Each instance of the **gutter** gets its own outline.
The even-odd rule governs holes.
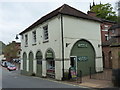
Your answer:
[[[63,74],[62,80],[64,80],[64,42],[63,38],[64,40],[63,35],[63,18],[61,13],[61,35],[62,41],[61,39],[62,45],[62,53],[61,51],[62,55],[62,76]]]

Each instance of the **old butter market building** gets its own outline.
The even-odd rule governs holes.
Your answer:
[[[79,75],[79,70],[81,70],[84,76],[89,74],[89,68],[92,67],[93,72],[98,72],[103,70],[102,53],[101,46],[101,38],[100,25],[101,21],[82,12],[68,5],[65,4],[55,10],[44,16],[20,33],[21,37],[21,49],[22,47],[21,56],[22,59],[21,64],[21,73],[26,75],[30,75],[34,74],[37,76],[41,77],[45,77],[51,75],[53,75],[54,78],[58,80],[62,80],[64,76],[64,74],[71,66],[75,67],[76,70]]]

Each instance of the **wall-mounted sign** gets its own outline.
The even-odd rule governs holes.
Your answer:
[[[46,57],[49,58],[53,58],[53,53],[47,52]]]
[[[88,57],[86,56],[79,56],[77,57],[78,61],[87,61],[88,59]]]
[[[80,48],[87,48],[87,44],[83,43],[81,43],[77,45],[79,49]]]
[[[46,54],[46,58],[54,58],[53,52],[49,50],[48,50]]]

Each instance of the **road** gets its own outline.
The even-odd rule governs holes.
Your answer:
[[[15,70],[17,71],[8,71],[7,69],[0,66],[0,70],[2,70],[2,88],[81,88],[81,89],[85,87],[80,86],[82,87],[78,86],[75,86],[71,84],[64,83],[60,81],[51,80],[37,77],[29,76],[20,75],[19,71],[20,72],[21,71]]]

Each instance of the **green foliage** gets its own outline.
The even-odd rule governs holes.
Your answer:
[[[15,43],[11,43],[5,47],[3,51],[5,55],[6,58],[16,58],[17,56],[17,52],[18,50],[16,48],[16,44]]]
[[[117,21],[117,16],[115,12],[113,10],[113,6],[112,8],[111,4],[107,3],[108,4],[99,4],[92,7],[90,11],[95,12],[97,17],[104,19],[113,21]]]

